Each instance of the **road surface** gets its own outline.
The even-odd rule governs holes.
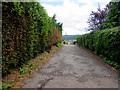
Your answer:
[[[101,59],[94,55],[90,52],[89,51],[77,46],[73,45],[65,45],[47,62],[45,64],[43,67],[38,69],[37,73],[33,74],[31,79],[27,79],[23,82],[27,83],[21,88],[118,88],[118,72],[110,67],[103,63]]]

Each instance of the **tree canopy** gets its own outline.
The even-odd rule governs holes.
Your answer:
[[[120,25],[120,1],[118,2],[110,2],[110,8],[108,14],[106,18],[107,18],[106,22],[104,24],[103,29],[108,28],[110,28],[115,27]]]
[[[98,5],[97,11],[92,11],[89,17],[88,22],[89,25],[88,30],[98,30],[96,29],[100,30],[104,30],[103,29],[115,27],[120,25],[120,2],[110,2],[109,5],[108,3],[104,9],[99,8],[101,7],[99,6]]]

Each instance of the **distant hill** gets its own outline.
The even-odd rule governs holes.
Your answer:
[[[62,40],[76,40],[77,37],[81,35],[63,35],[62,38]]]

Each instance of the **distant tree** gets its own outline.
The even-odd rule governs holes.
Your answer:
[[[88,20],[89,26],[88,30],[91,30],[102,29],[103,24],[106,20],[106,17],[108,13],[109,7],[108,3],[105,8],[103,10],[99,7],[101,6],[99,4],[96,12],[92,11],[90,15]]]
[[[54,14],[52,18],[54,22],[57,22],[56,18],[56,14]]]
[[[62,29],[63,23],[59,22],[57,22],[56,18],[56,14],[54,14],[52,18],[52,20],[55,26],[56,26],[55,29],[59,30],[62,34]]]
[[[107,18],[106,22],[104,24],[103,28],[105,29],[106,28],[110,28],[115,27],[120,25],[120,1],[118,2],[110,2],[110,8],[108,14],[106,18]]]

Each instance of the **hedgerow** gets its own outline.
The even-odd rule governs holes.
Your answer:
[[[55,17],[49,17],[44,8],[45,7],[42,7],[40,3],[36,2],[3,2],[2,5],[2,75],[4,75],[10,73],[12,69],[21,67],[24,64],[29,60],[33,58],[39,54],[45,51],[49,51],[51,49],[52,45],[57,45],[57,43],[61,42],[62,28],[62,23],[57,23],[57,20],[56,22]]]
[[[86,48],[92,51],[97,55],[98,55],[103,58],[104,58],[104,61],[109,64],[119,69],[120,69],[120,55],[119,57],[120,53],[120,26],[115,28],[114,28],[101,31],[94,31],[89,34],[82,35],[77,38],[78,45]]]

